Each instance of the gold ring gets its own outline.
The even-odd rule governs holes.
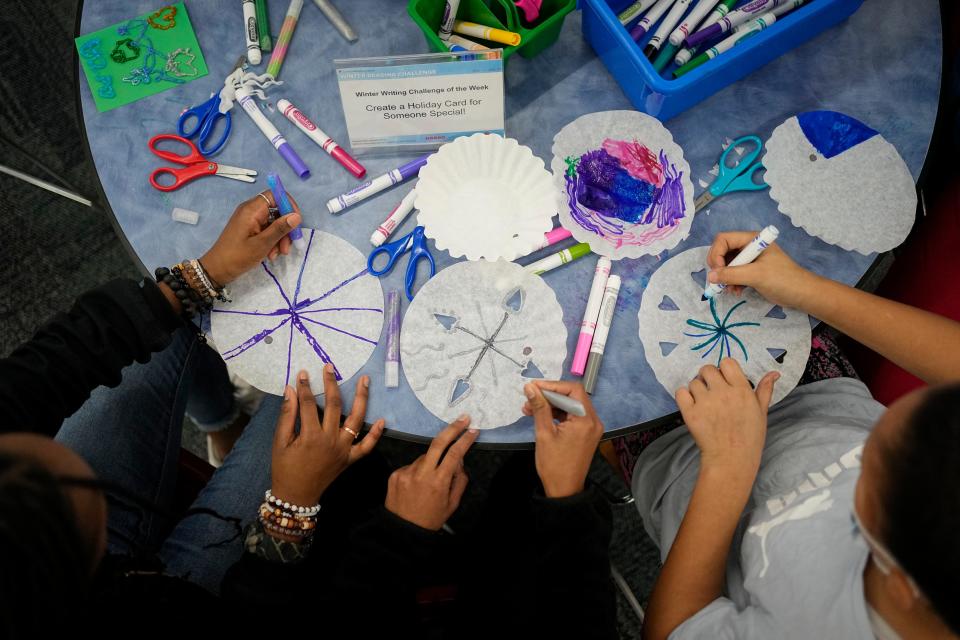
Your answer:
[[[359,433],[348,427],[345,426],[341,428],[353,436],[354,440],[355,439],[359,436]]]

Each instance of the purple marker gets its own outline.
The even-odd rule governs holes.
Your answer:
[[[639,41],[644,35],[674,4],[675,0],[660,0],[653,6],[652,6],[643,18],[630,30],[630,34],[634,41]]]
[[[299,177],[304,179],[310,176],[309,169],[302,160],[276,128],[259,109],[254,98],[245,87],[236,88],[235,95],[240,104],[263,134],[271,143]]]
[[[281,215],[287,215],[294,212],[292,204],[279,177],[276,173],[269,173],[267,177],[267,184],[271,191],[280,214]],[[299,250],[304,250],[306,246],[300,227],[299,226],[292,229],[288,234],[294,246]]]
[[[395,388],[399,386],[400,330],[401,317],[400,312],[400,299],[398,290],[389,290],[387,294],[387,308],[386,313],[388,323],[386,341],[385,386],[389,388]]]
[[[686,37],[683,43],[688,47],[692,48],[710,39],[714,38],[730,31],[739,25],[755,17],[771,10],[784,2],[784,0],[753,0],[723,17],[716,22]]]
[[[412,161],[373,179],[359,186],[348,192],[330,200],[325,204],[330,213],[337,213],[388,188],[417,175],[432,153]]]

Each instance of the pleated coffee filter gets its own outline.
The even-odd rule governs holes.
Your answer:
[[[454,257],[465,257],[470,260],[489,259],[511,260],[528,253],[543,242],[545,233],[552,229],[552,217],[557,211],[551,176],[542,160],[515,140],[491,134],[475,134],[457,139],[440,148],[420,171],[417,192],[418,223],[424,226],[426,235],[434,240],[437,248],[447,250]]]

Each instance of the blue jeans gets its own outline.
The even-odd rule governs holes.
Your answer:
[[[183,419],[186,411],[201,425],[227,425],[235,414],[232,389],[221,357],[184,328],[174,333],[172,343],[145,364],[136,363],[124,369],[121,384],[115,388],[98,387],[87,402],[65,422],[55,438],[84,457],[101,479],[121,485],[139,498],[170,512],[173,506]],[[108,552],[126,555],[156,554],[165,565],[167,574],[183,577],[216,594],[226,570],[241,557],[243,541],[233,524],[206,514],[189,515],[175,523],[149,510],[115,498],[111,499],[108,517]],[[257,509],[269,487],[272,441],[281,398],[268,395],[223,463],[191,507],[210,509],[222,516],[238,518],[244,527],[256,517]]]

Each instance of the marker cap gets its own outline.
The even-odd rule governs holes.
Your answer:
[[[571,373],[578,376],[583,375],[593,337],[592,333],[581,332],[578,339],[578,343],[576,348],[573,362],[571,368]]]
[[[571,255],[571,259],[577,259],[586,255],[590,253],[590,248],[589,244],[585,243],[579,243],[572,246],[569,249]]]
[[[361,178],[366,174],[366,170],[363,166],[341,147],[337,147],[331,151],[331,155],[335,158],[352,174],[357,178]]]
[[[388,388],[397,388],[399,385],[399,362],[395,361],[387,361],[385,364],[385,386]]]
[[[299,156],[288,143],[284,143],[279,146],[278,151],[294,171],[300,179],[307,179],[310,175],[310,170]]]
[[[592,394],[596,385],[603,355],[595,352],[591,352],[588,359],[584,373],[583,384],[586,392]]]

